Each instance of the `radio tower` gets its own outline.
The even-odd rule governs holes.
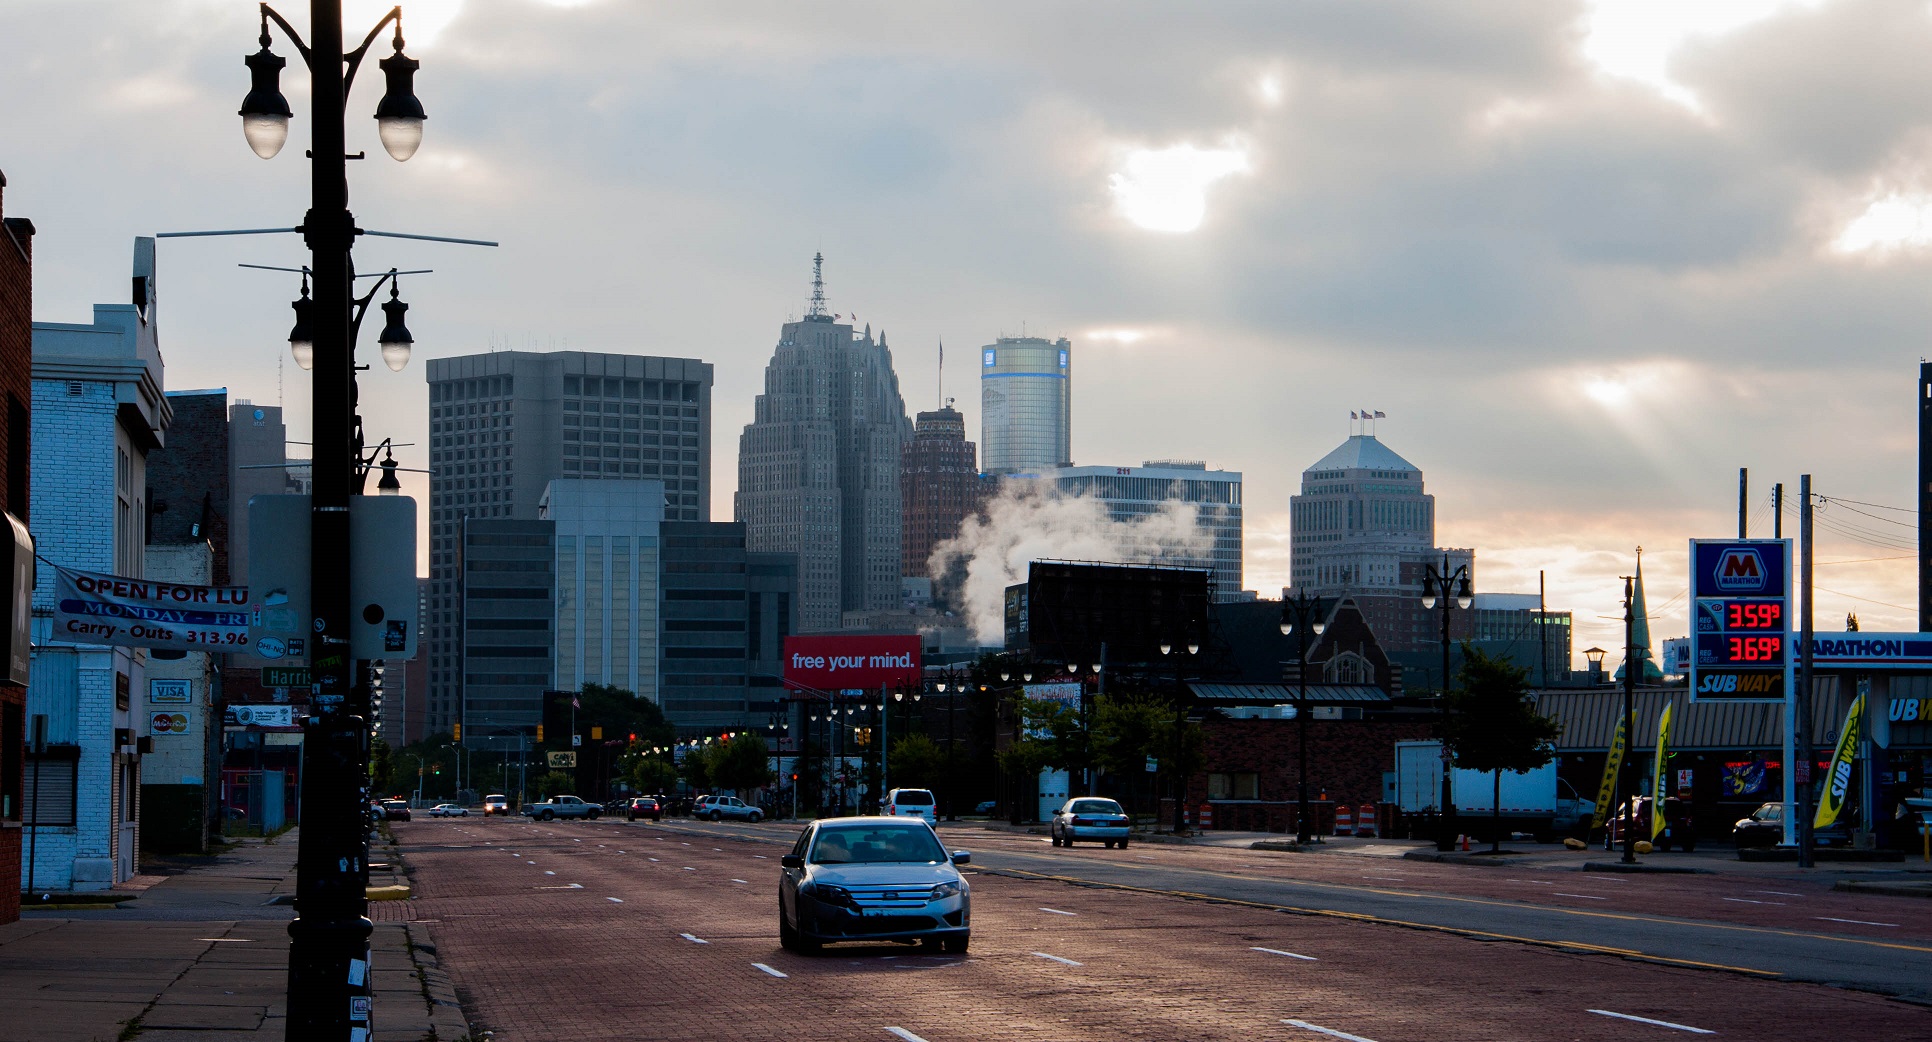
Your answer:
[[[822,268],[822,252],[814,254],[814,262],[813,291],[807,313],[807,319],[825,320],[827,316],[826,303],[823,291]]]

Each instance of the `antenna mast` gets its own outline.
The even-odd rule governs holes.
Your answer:
[[[824,319],[827,315],[822,276],[822,251],[814,255],[813,291],[806,318]]]

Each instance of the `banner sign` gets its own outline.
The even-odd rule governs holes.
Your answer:
[[[1660,715],[1658,726],[1658,737],[1651,792],[1651,839],[1655,840],[1665,829],[1664,802],[1668,794],[1665,783],[1667,777],[1668,745],[1669,732],[1673,705],[1666,702]]]
[[[1624,720],[1620,716],[1609,751],[1596,803],[1592,829],[1603,827],[1611,808],[1617,777],[1626,748],[1626,732]]]
[[[233,705],[226,707],[225,726],[260,727],[280,727],[285,728],[297,726],[294,714],[294,706],[286,704],[262,704],[258,705]]]
[[[56,600],[53,619],[54,639],[73,642],[172,650],[217,652],[244,650],[248,643],[247,587],[210,587],[122,577],[56,567]]]
[[[157,712],[151,714],[150,725],[150,733],[155,736],[171,736],[188,734],[190,726],[190,715],[186,712]]]
[[[1859,736],[1865,697],[1862,693],[1854,700],[1849,709],[1824,788],[1820,795],[1814,818],[1813,829],[1821,829],[1834,823],[1844,809],[1852,776],[1853,761]]]
[[[789,636],[784,639],[784,679],[788,687],[826,691],[876,689],[882,686],[918,683],[921,679],[921,640],[917,634],[868,636]]]

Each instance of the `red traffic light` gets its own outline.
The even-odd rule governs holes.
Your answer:
[[[796,782],[799,778],[798,774],[795,772],[790,775],[790,780]]]

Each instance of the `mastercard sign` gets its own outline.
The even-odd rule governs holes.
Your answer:
[[[183,712],[159,712],[151,714],[150,733],[157,736],[166,735],[183,735],[188,733],[190,725],[188,713]]]

